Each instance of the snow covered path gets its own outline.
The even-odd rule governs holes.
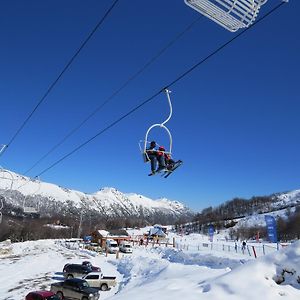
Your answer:
[[[43,240],[39,241],[33,241],[13,244],[13,255],[4,258],[0,258],[0,300],[23,300],[30,291],[42,289],[49,290],[52,283],[58,280],[63,280],[62,272],[63,266],[67,263],[80,263],[85,260],[90,260],[93,264],[101,266],[104,275],[117,276],[117,280],[120,281],[120,276],[115,267],[109,263],[107,258],[103,256],[94,257],[81,252],[77,250],[70,250],[57,244],[52,240]],[[112,295],[116,292],[116,288],[104,293],[100,299],[104,299]]]
[[[76,250],[70,250],[63,247],[50,240],[14,243],[14,252],[12,256],[0,258],[0,300],[24,300],[26,294],[30,291],[38,289],[49,289],[51,283],[62,279],[62,269],[65,263],[79,263],[85,260],[89,260],[95,265],[101,267],[104,275],[117,277],[118,285],[110,291],[101,293],[101,299],[118,300],[145,300],[150,299],[169,300],[192,300],[196,299],[213,300],[249,300],[254,298],[268,300],[286,299],[291,300],[300,299],[300,241],[280,251],[258,259],[242,260],[237,255],[226,253],[179,251],[173,248],[159,247],[135,247],[132,255],[123,253],[118,261],[114,255],[105,256],[99,255],[94,257]],[[282,273],[285,280],[281,285],[275,283],[274,278],[280,279]]]

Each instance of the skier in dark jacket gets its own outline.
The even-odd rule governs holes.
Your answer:
[[[147,148],[146,152],[149,159],[150,159],[151,165],[151,172],[149,175],[149,176],[153,175],[157,172],[161,171],[161,170],[165,169],[165,162],[164,157],[161,151],[158,151],[156,148],[156,142],[154,141],[153,140],[150,144],[149,148]],[[157,170],[156,171],[157,163],[159,165]]]

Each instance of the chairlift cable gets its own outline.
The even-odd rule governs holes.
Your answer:
[[[38,174],[37,176],[40,176],[51,169],[58,164],[68,157],[70,156],[89,143],[97,137],[101,135],[108,130],[133,113],[134,112],[146,104],[151,101],[156,97],[163,91],[161,90],[160,90],[137,106],[124,115],[103,129],[95,135],[83,143],[78,146],[70,152],[58,160]]]
[[[70,152],[52,164],[47,168],[40,172],[37,176],[40,176],[45,173],[64,160],[76,152],[96,138],[113,127],[133,113],[157,97],[160,93],[164,91],[182,79],[209,59],[219,52],[234,41],[241,36],[251,28],[252,28],[258,24],[267,17],[269,16],[287,2],[282,2],[276,6],[272,9],[250,26],[245,29],[234,37],[232,38],[214,51],[205,58],[200,61],[170,83],[151,96],[134,108],[103,129],[95,135],[83,143],[78,146]]]
[[[126,87],[130,84],[129,83],[135,79],[141,74],[161,56],[187,32],[201,19],[203,19],[202,15],[194,20],[182,31],[178,34],[161,49],[146,63],[135,73],[130,76],[125,82],[102,103],[92,112],[78,125],[73,129],[46,153],[28,169],[24,173],[25,176],[28,173],[47,157],[66,141],[69,138],[76,132],[90,119],[97,113],[108,103]]]
[[[41,104],[42,104],[64,74],[71,65],[75,59],[86,45],[95,33],[100,27],[111,12],[119,0],[115,0],[108,10],[106,12],[99,22],[96,25],[72,57],[65,66],[61,72],[55,80],[54,80],[45,93],[34,108],[23,122],[11,139],[4,150],[6,150],[13,142],[28,122]]]

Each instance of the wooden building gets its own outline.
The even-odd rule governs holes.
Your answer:
[[[131,238],[128,234],[126,230],[125,230],[119,229],[121,230],[112,230],[108,231],[104,230],[97,230],[93,232],[92,231],[91,237],[92,235],[92,242],[97,243],[103,248],[105,247],[105,243],[107,239],[111,239],[115,240],[119,245],[121,243],[119,242],[126,240],[130,240]]]

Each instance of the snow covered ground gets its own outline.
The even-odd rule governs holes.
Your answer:
[[[71,250],[64,247],[52,240],[42,240],[13,244],[13,254],[0,256],[0,300],[23,300],[28,292],[37,289],[49,289],[51,283],[62,279],[62,269],[65,263],[79,263],[85,260],[89,260],[95,265],[101,267],[104,275],[117,277],[118,285],[109,291],[101,293],[101,299],[120,300],[118,299],[139,300],[155,299],[164,300],[192,300],[196,299],[215,300],[227,300],[278,299],[300,299],[300,241],[280,250],[257,259],[240,253],[207,249],[197,249],[181,250],[163,246],[134,246],[134,254],[121,254],[119,260],[113,255],[106,256],[102,255],[93,256],[78,250]],[[180,237],[173,235],[177,239],[184,238],[186,243],[197,244],[197,235]],[[203,236],[198,235],[198,243],[203,242]],[[278,285],[275,280],[282,283]]]

